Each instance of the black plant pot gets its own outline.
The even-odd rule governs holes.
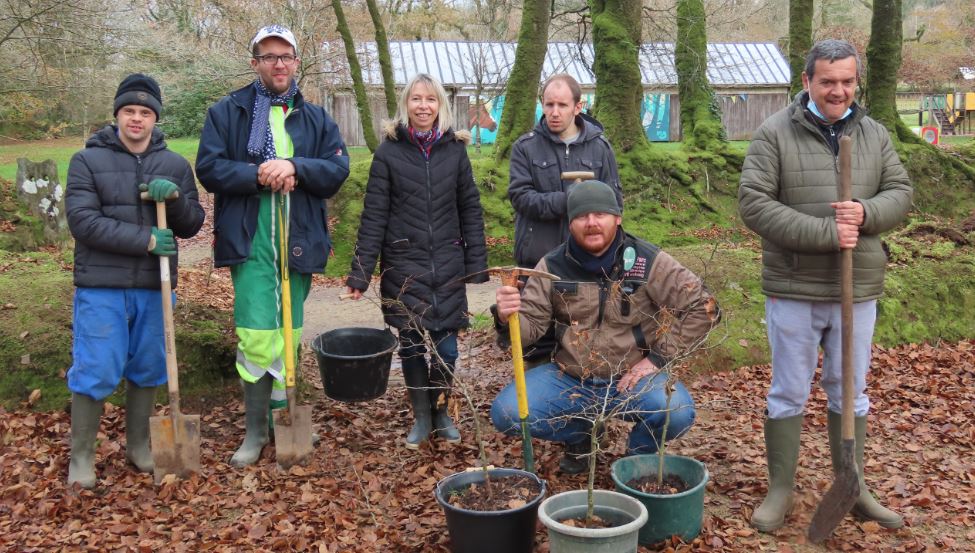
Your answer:
[[[546,492],[545,482],[533,474],[522,470],[501,468],[488,471],[493,482],[516,476],[527,476],[538,484],[539,493],[524,505],[518,508],[499,511],[476,511],[460,508],[447,502],[451,493],[484,481],[483,471],[456,473],[441,480],[436,486],[435,495],[445,513],[450,540],[451,553],[531,553],[535,536],[538,507]]]

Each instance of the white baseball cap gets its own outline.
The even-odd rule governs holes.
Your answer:
[[[277,37],[282,39],[289,43],[294,49],[296,53],[298,49],[295,37],[289,29],[281,25],[275,24],[262,27],[256,34],[250,43],[250,50],[253,51],[255,45],[270,37]]]

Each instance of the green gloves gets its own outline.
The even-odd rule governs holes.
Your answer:
[[[176,243],[171,229],[160,229],[154,226],[151,229],[151,236],[149,244],[149,252],[158,256],[172,256],[176,254]]]
[[[168,180],[160,178],[156,178],[149,182],[148,185],[140,185],[140,190],[147,191],[152,200],[158,202],[164,201],[175,198],[179,191],[179,187],[174,183]]]

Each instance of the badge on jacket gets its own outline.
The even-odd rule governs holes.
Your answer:
[[[623,255],[623,260],[624,264],[623,267],[624,271],[629,271],[633,266],[635,262],[636,258],[636,254],[635,250],[631,245],[625,248]]]

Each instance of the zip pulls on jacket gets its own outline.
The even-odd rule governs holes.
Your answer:
[[[434,234],[432,228],[432,221],[430,217],[432,214],[432,180],[430,174],[430,162],[428,158],[425,161],[425,172],[426,176],[428,225],[428,239],[430,251],[430,265],[432,282],[436,283],[436,269],[433,252],[435,246],[434,241]],[[432,305],[434,314],[438,314],[438,303],[436,290],[433,290],[432,297]]]
[[[815,120],[815,115],[806,108],[804,108],[805,121],[813,127],[808,130],[819,136],[823,143],[825,144],[832,155],[834,164],[834,170],[837,175],[839,174],[838,145],[838,140],[835,128],[835,123],[829,125],[824,128],[828,129],[831,137],[827,138],[822,130],[824,127]],[[836,141],[837,148],[834,148],[831,140]],[[841,131],[838,136],[843,136],[845,132]],[[844,131],[847,125],[844,122]]]

